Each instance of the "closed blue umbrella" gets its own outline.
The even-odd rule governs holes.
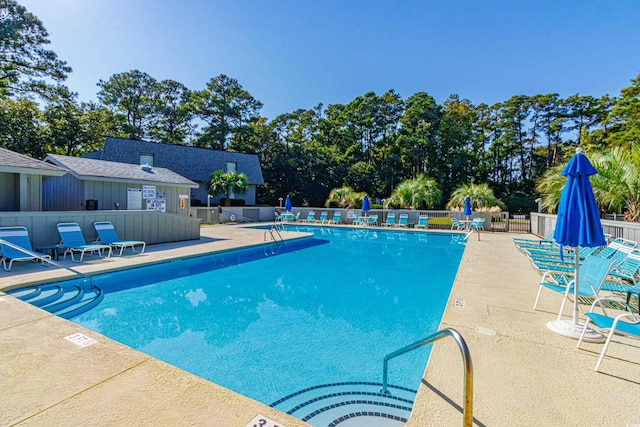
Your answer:
[[[362,211],[365,212],[365,216],[367,212],[370,211],[370,203],[369,199],[367,195],[365,195],[363,200]]]
[[[598,173],[579,147],[560,175],[567,177],[567,181],[561,195],[558,207],[557,220],[553,238],[562,246],[569,246],[575,248],[575,267],[574,308],[572,321],[558,321],[550,322],[546,325],[554,331],[572,337],[579,338],[582,329],[578,321],[578,307],[579,259],[578,252],[580,247],[593,247],[602,246],[606,244],[597,204],[594,196],[589,177]]]
[[[292,205],[291,200],[289,195],[286,196],[285,205],[285,210],[288,212],[292,210]]]
[[[467,221],[472,214],[471,200],[469,196],[468,195],[465,199],[464,206],[464,215],[467,215]]]

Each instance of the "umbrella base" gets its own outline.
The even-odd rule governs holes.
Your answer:
[[[551,321],[546,324],[548,329],[561,335],[575,339],[579,339],[584,328],[584,324],[574,324],[573,321],[567,320],[558,320],[554,321]],[[587,328],[583,340],[589,342],[601,343],[605,341],[606,337],[598,332],[590,328]]]

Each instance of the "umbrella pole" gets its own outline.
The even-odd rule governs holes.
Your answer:
[[[574,284],[574,290],[573,313],[573,324],[577,326],[579,325],[579,312],[578,301],[579,289],[578,291],[579,283],[579,272],[580,266],[579,253],[579,246],[574,249],[574,263],[575,267]]]
[[[574,263],[575,267],[574,284],[574,290],[573,313],[572,320],[561,320],[562,312],[559,313],[558,320],[547,322],[547,328],[554,332],[564,336],[576,339],[580,339],[585,325],[579,323],[578,290],[580,262],[579,257],[579,247],[577,247],[574,255],[575,259]],[[606,337],[597,331],[588,327],[584,334],[583,340],[587,342],[604,342]]]

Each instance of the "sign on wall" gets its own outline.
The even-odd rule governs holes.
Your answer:
[[[148,185],[143,185],[142,191],[143,195],[142,197],[145,199],[155,199],[156,197],[156,186]]]
[[[127,188],[127,210],[142,210],[142,196],[143,190],[139,188]]]
[[[146,208],[148,211],[165,212],[166,212],[166,199],[147,199],[146,202]]]

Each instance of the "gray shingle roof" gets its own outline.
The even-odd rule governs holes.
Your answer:
[[[0,148],[0,172],[21,173],[28,173],[40,175],[50,175],[59,176],[64,175],[67,171],[56,166],[27,156],[4,148]]]
[[[65,156],[61,155],[49,154],[44,161],[49,161],[68,170],[80,179],[90,179],[94,178],[128,182],[146,182],[166,185],[171,186],[185,186],[193,188],[197,188],[198,184],[168,169],[159,167],[154,167],[150,169],[143,168],[139,165],[76,157]]]
[[[209,181],[213,172],[217,170],[226,170],[226,162],[233,162],[237,163],[237,171],[246,175],[249,184],[258,185],[264,184],[264,180],[257,155],[207,149],[195,147],[107,137],[100,158],[104,160],[135,164],[139,164],[141,153],[154,154],[154,166],[162,167],[170,169],[177,173],[194,181],[204,182]]]

